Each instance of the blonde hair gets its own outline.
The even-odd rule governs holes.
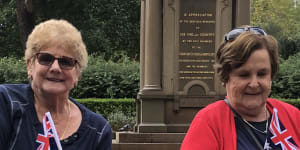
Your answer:
[[[75,59],[78,61],[79,65],[79,71],[80,71],[86,67],[88,62],[88,55],[85,44],[84,43],[82,39],[81,34],[73,25],[65,20],[60,20],[52,19],[41,23],[36,26],[35,27],[32,32],[29,36],[27,42],[26,41],[25,59],[26,61],[30,60],[32,63],[33,59],[32,60],[33,56],[43,50],[54,45],[58,45],[60,46],[65,50],[71,51],[74,55]]]

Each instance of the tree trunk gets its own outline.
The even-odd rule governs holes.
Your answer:
[[[35,23],[33,5],[33,0],[16,0],[17,14],[17,18],[19,30],[22,47],[25,51],[26,47],[26,43],[28,35],[30,34],[34,27]]]

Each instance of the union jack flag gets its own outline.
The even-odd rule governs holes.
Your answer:
[[[300,149],[296,144],[291,135],[289,130],[285,128],[279,119],[277,113],[278,112],[276,108],[274,108],[273,111],[272,119],[271,120],[269,130],[266,141],[264,147],[265,150],[300,150]]]
[[[62,150],[61,144],[56,131],[54,123],[51,116],[50,112],[46,112],[43,119],[43,134],[38,134],[36,141],[39,145],[37,148],[37,150]]]

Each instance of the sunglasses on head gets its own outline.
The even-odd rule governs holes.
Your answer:
[[[227,33],[226,32],[225,39],[226,43],[228,41],[232,41],[236,39],[239,35],[246,31],[249,31],[255,33],[253,34],[266,35],[268,34],[262,29],[258,27],[247,27],[243,28],[236,28]]]
[[[48,53],[38,53],[35,55],[37,59],[39,64],[42,65],[47,66],[51,66],[55,60],[58,60],[58,63],[61,69],[67,70],[71,70],[76,64],[77,63],[78,63],[76,59],[64,56],[60,57],[56,57]]]

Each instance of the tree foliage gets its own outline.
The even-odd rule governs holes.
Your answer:
[[[88,48],[89,53],[96,53],[102,55],[107,59],[111,58],[117,54],[125,54],[132,58],[138,58],[139,50],[139,6],[139,0],[129,0],[125,2],[121,0],[84,0],[86,1],[78,0],[52,0],[43,3],[41,8],[37,14],[37,19],[39,22],[50,18],[62,18],[68,20],[74,24],[77,28],[81,30],[84,40]]]
[[[110,59],[116,56],[119,58],[124,54],[133,59],[139,59],[139,29],[140,5],[139,0],[128,0],[125,2],[121,0],[62,0],[29,0],[32,2],[34,22],[36,24],[52,18],[61,19],[66,19],[79,29],[82,33],[83,39],[86,44],[90,54],[94,53],[105,56],[106,59]],[[15,0],[2,0],[0,3],[0,36],[0,44],[4,45],[3,50],[0,51],[0,56],[7,56],[15,51],[15,55],[19,57],[23,56],[23,52],[18,33],[16,10],[16,4]]]
[[[118,62],[106,61],[100,56],[89,56],[89,63],[86,69],[83,70],[79,79],[78,85],[71,90],[70,96],[74,98],[135,98],[139,89],[139,66],[138,62],[134,61],[130,61],[128,57],[124,56]],[[7,83],[28,83],[26,65],[24,58],[20,59],[12,57],[4,57],[0,59],[0,84]]]
[[[276,97],[287,98],[299,98],[300,96],[300,69],[299,71],[300,65],[300,52],[298,52],[298,53],[294,55],[289,57],[290,58],[284,61],[280,64],[280,71],[277,75],[276,79],[273,81],[272,92],[272,96]]]
[[[280,54],[281,58],[286,59],[290,56],[295,54],[300,51],[300,15],[299,17],[300,10],[300,6],[294,7],[294,0],[252,0],[251,3],[251,24],[255,26],[259,26],[265,29],[267,33],[274,36],[279,42],[280,50]]]
[[[17,15],[15,5],[15,0],[0,0],[0,57],[9,56],[22,56],[24,55],[24,51],[22,48],[18,30],[17,21]]]
[[[72,97],[81,98],[93,97],[102,98],[134,98],[138,92],[139,88],[139,65],[137,62],[128,60],[128,57],[123,56],[123,58],[117,63],[110,61],[104,61],[103,57],[97,56],[89,56],[89,62],[88,67],[82,72],[81,77],[79,81],[77,86],[74,88],[70,94]]]
[[[279,52],[281,59],[280,70],[273,82],[271,97],[292,98],[299,98],[300,88],[300,71],[299,73],[300,65],[300,27],[300,6],[294,7],[294,0],[251,0],[251,24],[255,26],[259,26],[266,30],[267,33],[274,36],[278,40],[280,49],[279,48]]]

